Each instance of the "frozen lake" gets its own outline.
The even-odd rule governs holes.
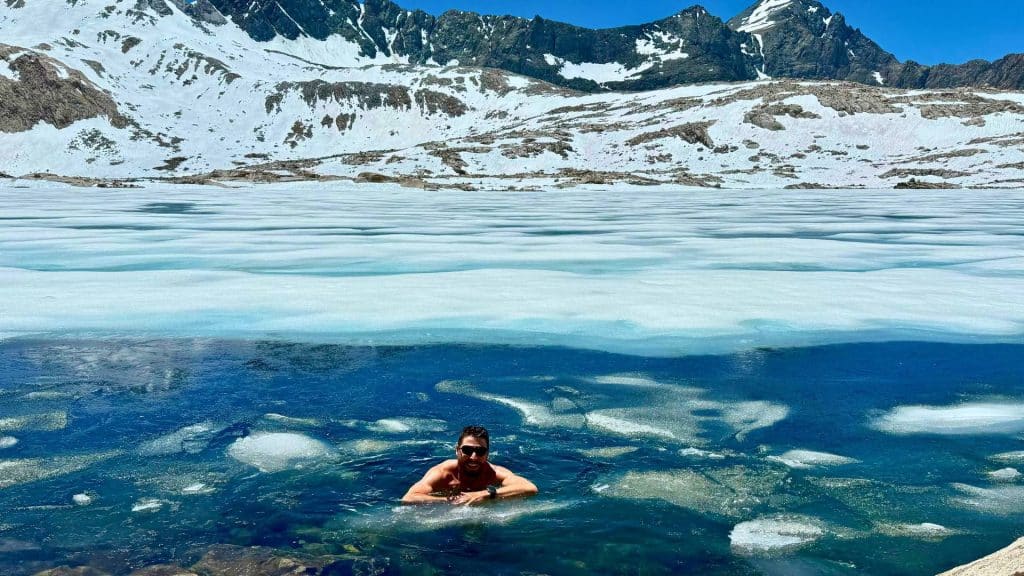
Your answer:
[[[443,192],[302,186],[289,188],[98,191],[4,189],[0,199],[0,334],[117,334],[275,338],[352,343],[476,342],[550,344],[657,355],[734,351],[753,347],[905,339],[949,341],[1019,341],[1024,323],[1024,194],[1011,191],[653,192],[649,191]]]
[[[1003,191],[668,192],[644,190],[472,193],[301,186],[287,188],[104,190],[3,189],[0,200],[0,573],[24,576],[58,565],[87,565],[116,576],[159,563],[191,566],[215,545],[262,546],[304,558],[331,558],[336,573],[493,574],[933,574],[1001,548],[1018,536],[1024,496],[1024,193]],[[491,427],[495,461],[527,476],[542,488],[537,499],[472,510],[399,508],[395,502],[429,465],[450,456],[459,428],[471,422]]]

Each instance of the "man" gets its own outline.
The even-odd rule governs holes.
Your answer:
[[[534,484],[503,467],[488,462],[489,442],[489,433],[483,426],[467,426],[462,431],[456,446],[456,459],[446,461],[430,469],[420,481],[413,485],[401,500],[405,504],[450,503],[456,505],[475,505],[489,500],[533,496],[539,491]]]

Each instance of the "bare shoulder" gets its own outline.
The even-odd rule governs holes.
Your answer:
[[[503,479],[515,476],[517,475],[505,467],[493,464],[490,464],[495,474],[498,479]]]
[[[449,459],[434,466],[428,471],[428,475],[440,475],[445,476],[454,473],[458,466],[458,461],[454,459]]]

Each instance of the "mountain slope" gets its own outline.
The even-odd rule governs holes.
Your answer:
[[[1010,55],[995,62],[977,60],[960,65],[944,64],[930,67],[911,62],[902,63],[857,29],[851,27],[841,13],[833,13],[817,0],[760,0],[727,22],[734,31],[752,34],[764,60],[763,74],[777,78],[818,79],[839,79],[872,85],[883,85],[904,88],[947,88],[972,86],[1011,89],[1024,88],[1024,54]]]
[[[210,0],[211,4],[259,42],[281,37],[291,39],[306,37],[322,40],[334,34],[359,45],[362,56],[373,58],[382,55],[404,63],[488,66],[526,75],[576,89],[595,91],[603,89],[643,90],[693,82],[742,80],[755,78],[756,59],[741,50],[742,37],[731,32],[722,21],[698,6],[646,25],[600,30],[593,30],[538,18],[530,20],[506,16],[482,16],[471,12],[449,11],[436,18],[421,11],[406,11],[388,0],[287,0]]]
[[[76,0],[71,4],[40,0],[24,0],[16,4],[0,3],[0,119],[0,173],[52,179],[55,175],[106,179],[159,178],[172,181],[208,182],[340,179],[399,182],[419,186],[543,186],[617,182],[750,188],[810,185],[891,187],[914,179],[944,186],[1020,186],[1024,154],[1024,95],[960,90],[911,92],[835,82],[760,82],[676,87],[642,93],[584,93],[497,69],[466,66],[428,66],[394,62],[395,53],[366,55],[359,45],[334,34],[321,41],[305,36],[257,41],[211,6],[164,0]]]

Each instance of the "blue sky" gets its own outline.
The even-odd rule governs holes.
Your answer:
[[[842,12],[852,26],[860,28],[865,34],[902,60],[912,59],[925,64],[960,63],[974,58],[995,59],[1010,53],[1024,53],[1024,0],[822,0],[833,12]],[[395,0],[402,8],[413,9],[418,8],[437,15],[450,8],[493,14],[510,14],[529,18],[535,15],[592,28],[603,28],[647,22],[665,17],[698,3],[723,20],[727,20],[752,4],[753,0],[579,0]]]

